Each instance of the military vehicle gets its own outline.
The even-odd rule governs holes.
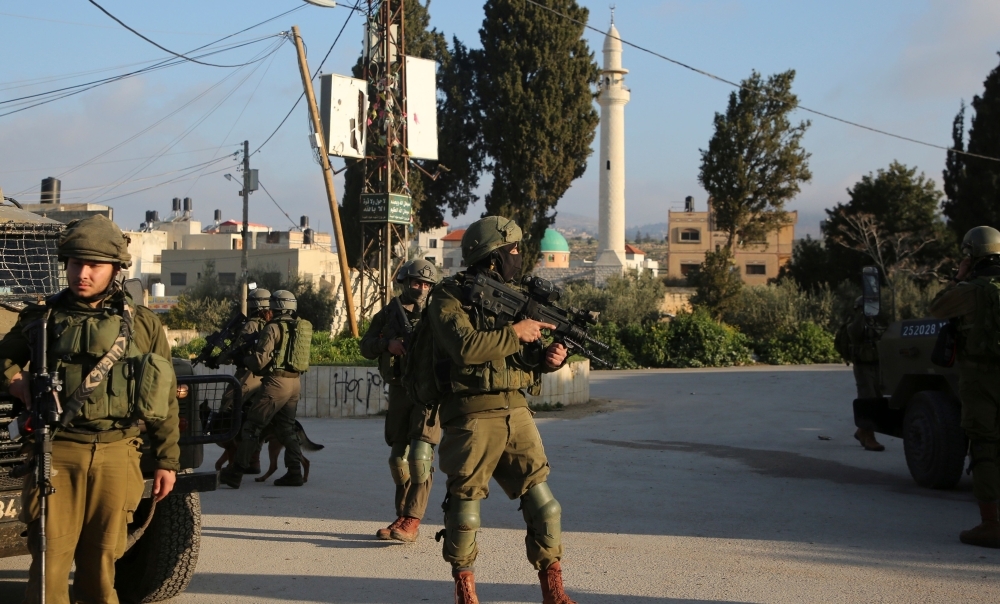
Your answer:
[[[203,460],[203,445],[232,438],[239,427],[237,417],[229,434],[205,435],[202,425],[203,408],[218,406],[226,389],[234,385],[238,397],[240,390],[235,379],[224,376],[195,376],[189,361],[174,358],[174,365],[178,378],[178,399],[180,404],[181,466],[173,492],[156,506],[150,519],[153,466],[151,456],[143,455],[141,463],[146,483],[142,501],[129,528],[129,533],[139,538],[116,564],[116,588],[121,602],[128,604],[160,601],[176,596],[187,587],[195,571],[199,550],[201,526],[200,492],[216,490],[218,483],[218,472],[195,472]],[[63,267],[57,259],[56,246],[63,224],[8,205],[0,205],[0,338],[15,324],[18,312],[28,303],[38,302],[67,286]],[[25,449],[22,436],[11,437],[11,429],[22,406],[5,393],[0,393],[0,558],[27,554],[24,524],[18,520],[22,480],[9,477],[10,470],[25,461]],[[144,532],[136,530],[148,523]]]
[[[859,427],[903,439],[906,462],[912,477],[921,486],[937,489],[952,489],[961,478],[969,443],[960,425],[961,402],[959,396],[957,363],[951,367],[942,367],[931,362],[931,355],[939,335],[947,320],[928,318],[898,321],[890,324],[878,343],[882,392],[886,395],[877,400],[859,399],[854,401],[855,424]],[[863,277],[865,316],[873,318],[880,312],[878,274],[873,267],[866,267]]]

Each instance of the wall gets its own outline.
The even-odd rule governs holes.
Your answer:
[[[375,414],[388,410],[387,387],[375,367],[316,366],[301,376],[302,389],[297,411],[298,417],[358,417]],[[584,403],[590,401],[589,380],[589,361],[573,362],[554,373],[542,375],[542,392],[538,397],[528,397],[532,404],[557,404],[568,405]],[[234,368],[228,365],[215,371],[199,365],[194,372],[200,375],[224,373],[231,374]]]

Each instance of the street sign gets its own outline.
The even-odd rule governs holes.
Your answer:
[[[360,222],[367,223],[381,223],[410,224],[412,209],[412,199],[408,195],[377,193],[361,195],[361,207]]]

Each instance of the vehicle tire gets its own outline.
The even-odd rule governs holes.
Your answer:
[[[116,564],[115,588],[122,603],[135,604],[163,601],[178,595],[188,586],[195,571],[200,547],[201,513],[199,493],[172,494],[157,504],[153,519],[143,536],[135,544]],[[135,521],[130,530],[140,525],[148,516],[151,499],[144,499],[134,515]]]
[[[907,464],[913,479],[921,486],[936,489],[951,489],[960,481],[968,446],[966,435],[960,426],[960,404],[947,394],[936,391],[920,391],[912,398],[906,408],[903,425],[904,451]]]

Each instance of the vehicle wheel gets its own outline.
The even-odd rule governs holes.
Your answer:
[[[954,487],[961,477],[968,446],[966,435],[960,426],[960,405],[946,394],[936,391],[920,391],[912,398],[906,409],[903,426],[904,450],[908,467],[913,478],[921,486],[937,489],[949,489]]]
[[[121,602],[131,604],[157,602],[177,596],[187,587],[195,571],[200,545],[201,513],[199,493],[181,494],[172,494],[157,504],[153,519],[142,538],[116,563],[115,587]],[[130,526],[130,530],[141,524],[148,516],[151,499],[144,499],[134,516],[136,522]]]

